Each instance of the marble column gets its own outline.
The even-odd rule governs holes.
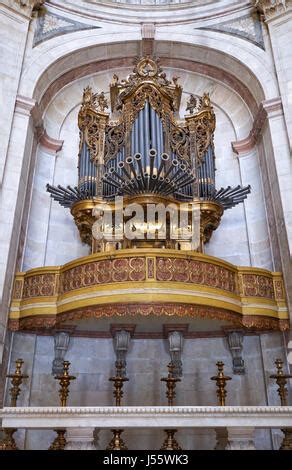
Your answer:
[[[256,450],[254,442],[254,428],[250,427],[250,428],[245,427],[243,428],[238,428],[234,427],[230,428],[228,426],[227,430],[228,436],[228,441],[225,450]]]
[[[27,183],[29,179],[29,175],[32,170],[31,163],[32,150],[34,142],[34,126],[32,120],[31,113],[35,104],[34,100],[19,95],[16,100],[8,154],[6,161],[4,176],[1,188],[0,211],[0,302],[2,306],[0,317],[0,364],[2,359],[2,350],[5,338],[9,304],[14,273],[16,264],[21,227],[25,203],[25,197],[26,193],[29,189]]]
[[[66,437],[67,443],[64,450],[96,450],[95,444],[93,444],[97,442],[97,430],[94,428],[68,428],[66,433]]]
[[[258,158],[257,148],[251,135],[248,139],[232,143],[233,149],[238,157],[240,169],[242,186],[251,185],[251,193],[244,202],[245,215],[248,232],[248,237],[250,256],[252,266],[261,267],[266,269],[273,270],[273,264],[270,241],[262,183]]]
[[[31,18],[31,10],[21,7],[20,2],[9,0],[2,0],[0,6],[1,53],[0,60],[0,99],[1,103],[0,124],[0,188],[3,181],[4,171],[6,163],[10,134],[12,126],[15,103],[21,74],[23,61]]]

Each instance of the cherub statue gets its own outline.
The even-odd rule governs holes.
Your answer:
[[[167,73],[163,72],[159,74],[159,83],[163,85],[170,85],[171,82],[166,78],[166,74]]]
[[[209,93],[204,93],[202,98],[203,106],[204,107],[210,107],[210,98]]]
[[[102,92],[98,95],[97,96],[97,103],[101,112],[104,112],[107,107],[108,109],[108,102],[106,98],[105,97],[104,92]]]
[[[88,86],[84,89],[83,94],[83,98],[82,102],[83,106],[90,106],[94,107],[96,103],[97,98],[97,94],[94,94],[91,87]]]
[[[117,74],[114,74],[112,78],[112,80],[110,86],[114,86],[118,85],[119,82],[119,78]]]

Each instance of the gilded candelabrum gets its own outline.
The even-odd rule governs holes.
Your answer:
[[[176,383],[181,381],[179,378],[174,376],[174,366],[171,362],[167,367],[168,367],[168,376],[166,377],[161,378],[161,382],[166,382],[167,391],[166,392],[166,396],[168,400],[168,406],[173,406],[174,404],[174,400],[176,396],[175,387],[176,389]]]
[[[60,397],[60,407],[67,407],[67,401],[69,394],[69,390],[70,382],[76,379],[76,377],[69,374],[69,370],[70,362],[66,361],[63,361],[63,371],[62,375],[59,375],[54,378],[59,381],[60,385],[59,395]],[[49,450],[64,450],[66,443],[65,432],[66,434],[66,429],[53,429],[58,434],[49,448]]]
[[[56,380],[59,380],[60,386],[59,394],[60,398],[60,406],[64,407],[67,406],[67,401],[69,394],[69,389],[70,383],[71,381],[76,379],[76,377],[74,376],[69,375],[69,370],[70,362],[64,360],[63,365],[63,374],[55,377]]]
[[[281,406],[288,406],[288,391],[286,387],[288,379],[292,378],[292,374],[284,374],[283,367],[283,361],[280,359],[276,359],[275,364],[277,369],[276,374],[271,375],[270,378],[275,380],[278,387],[278,393],[280,398]],[[281,430],[284,434],[284,438],[280,448],[280,450],[292,450],[292,428],[286,428]]]
[[[176,386],[176,383],[181,381],[179,378],[174,376],[174,367],[173,363],[169,363],[167,367],[168,367],[168,376],[161,378],[161,381],[166,383],[166,396],[168,400],[168,406],[174,406],[174,400],[176,396],[175,390]],[[166,437],[160,450],[181,450],[181,448],[174,436],[177,431],[176,429],[165,429]]]
[[[123,365],[119,362],[116,367],[116,375],[112,377],[109,378],[109,382],[110,381],[114,383],[114,390],[113,394],[115,398],[115,405],[117,406],[121,406],[121,402],[123,395],[123,388],[124,382],[126,382],[130,380],[128,378],[123,376],[122,369],[123,371]]]
[[[110,381],[114,383],[114,390],[113,394],[115,398],[115,406],[121,406],[121,402],[123,395],[123,388],[124,382],[130,381],[127,377],[123,376],[123,365],[119,361],[116,366],[116,372],[115,376],[109,378],[109,382]],[[114,429],[110,431],[114,434],[106,449],[107,450],[129,450],[121,437],[121,433],[125,430],[119,429]]]
[[[23,379],[27,379],[29,375],[22,374],[22,366],[24,362],[22,359],[17,359],[15,362],[16,366],[14,374],[9,374],[5,377],[11,379],[12,386],[9,391],[11,396],[10,405],[12,407],[17,407],[17,400],[21,390],[20,386],[21,386]],[[13,436],[17,429],[13,428],[8,428],[3,430],[4,432],[4,439],[0,443],[0,450],[18,450],[16,444],[15,440]]]
[[[224,375],[224,363],[220,361],[219,360],[216,364],[217,368],[218,368],[218,372],[217,376],[210,377],[212,378],[210,379],[216,381],[217,391],[218,401],[220,406],[225,406],[226,402],[227,391],[225,390],[226,384],[227,381],[231,380],[231,377],[227,376]]]
[[[17,400],[20,393],[20,386],[22,383],[23,379],[27,379],[29,375],[22,374],[22,373],[21,369],[24,362],[22,359],[18,359],[15,361],[16,367],[14,374],[10,374],[6,377],[11,379],[12,388],[11,386],[10,391],[11,399],[10,406],[12,407],[16,407],[17,405]]]

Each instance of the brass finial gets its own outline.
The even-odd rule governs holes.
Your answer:
[[[232,379],[231,377],[227,376],[224,375],[224,364],[221,360],[216,363],[217,369],[218,367],[218,372],[217,376],[215,376],[211,377],[211,380],[215,380],[217,388],[218,388],[217,393],[219,404],[221,406],[225,406],[225,400],[227,395],[227,391],[225,390],[226,384],[227,381]]]
[[[128,378],[123,376],[122,372],[123,368],[123,366],[119,361],[116,366],[116,375],[112,377],[109,378],[109,382],[110,381],[114,383],[114,390],[113,394],[115,398],[116,403],[114,404],[117,406],[121,406],[121,400],[123,396],[123,388],[124,382],[126,382],[130,380]]]
[[[11,400],[10,405],[12,407],[16,407],[17,405],[17,400],[21,390],[20,386],[22,383],[23,379],[27,379],[29,375],[22,374],[21,368],[24,363],[25,362],[21,359],[17,359],[15,362],[16,366],[14,374],[11,374],[7,375],[7,378],[11,378],[12,387],[11,387],[9,391],[10,391]]]
[[[168,400],[168,406],[173,406],[174,404],[174,400],[176,396],[175,387],[176,387],[176,383],[181,381],[179,377],[174,377],[174,367],[173,363],[169,363],[167,367],[168,367],[168,376],[166,377],[161,378],[161,382],[166,382],[167,391],[166,392],[166,396]]]

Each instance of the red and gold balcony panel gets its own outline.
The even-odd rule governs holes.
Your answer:
[[[251,267],[237,267],[219,259],[204,254],[162,249],[132,249],[95,254],[75,260],[62,266],[37,268],[16,275],[10,313],[10,326],[11,330],[28,329],[51,328],[67,321],[90,318],[150,316],[205,318],[224,320],[243,327],[258,329],[275,329],[284,330],[289,328],[288,316],[282,274]]]

